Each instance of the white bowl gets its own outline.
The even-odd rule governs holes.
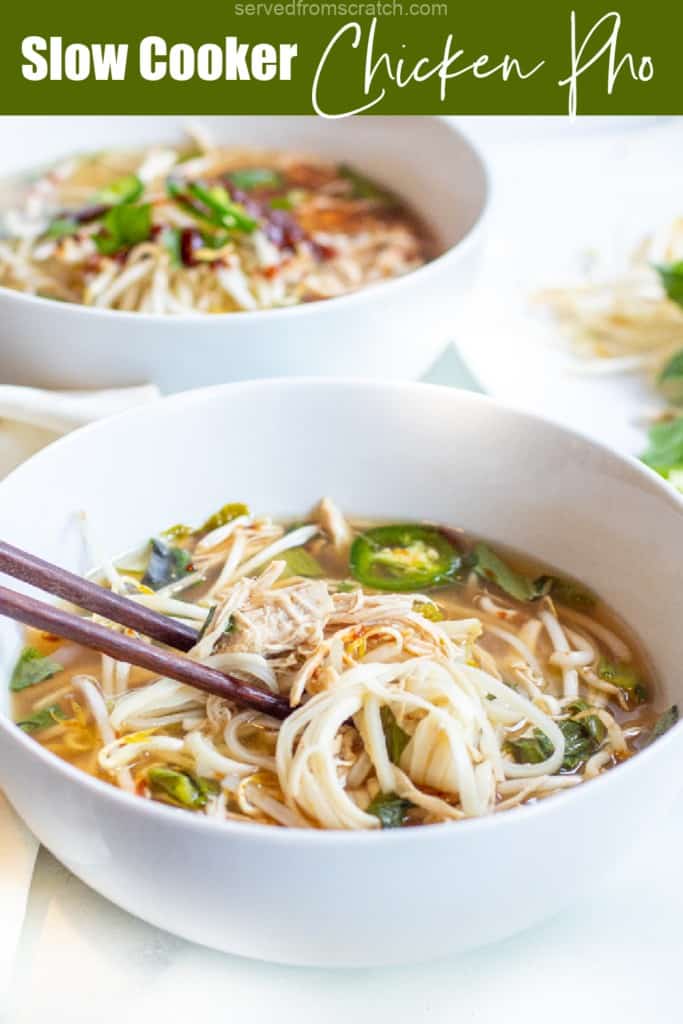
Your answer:
[[[321,374],[413,379],[426,372],[448,339],[456,312],[475,272],[481,245],[481,221],[487,200],[488,184],[480,156],[459,132],[435,117],[377,117],[331,121],[313,117],[202,117],[219,141],[307,151],[350,163],[403,196],[433,228],[443,254],[415,272],[341,298],[286,309],[207,316],[164,316],[101,310],[29,296],[0,287],[1,382],[63,388],[113,387],[153,381],[166,392],[234,380],[278,375]],[[186,117],[34,118],[21,120],[22,145],[16,146],[17,120],[0,117],[0,173],[7,174],[40,165],[74,151],[180,139]]]
[[[197,521],[226,500],[242,500],[266,512],[295,516],[328,492],[350,513],[453,523],[528,552],[594,587],[635,627],[652,656],[661,685],[660,705],[683,700],[679,614],[682,561],[683,502],[652,472],[556,426],[471,394],[423,385],[291,380],[243,383],[180,396],[80,431],[36,456],[0,484],[0,536],[72,568],[83,568],[74,510],[86,508],[109,554],[125,550],[170,521]],[[9,722],[6,680],[20,644],[19,629],[3,619],[0,625],[3,683],[0,688],[0,786],[43,843],[74,873],[116,903],[158,926],[203,944],[247,956],[298,964],[365,965],[426,959],[502,938],[545,918],[590,891],[667,808],[682,784],[683,724],[627,763],[592,782],[534,805],[482,819],[394,832],[348,833],[281,829],[238,823],[221,824],[130,796],[59,761]]]

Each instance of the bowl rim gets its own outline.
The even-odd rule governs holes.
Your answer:
[[[622,780],[624,785],[642,762],[650,763],[683,735],[683,718],[654,743],[612,770],[560,794],[558,799],[544,799],[534,804],[518,806],[503,813],[436,824],[427,828],[344,830],[270,826],[248,821],[216,821],[131,794],[103,780],[88,774],[44,748],[19,728],[4,711],[0,710],[0,738],[23,747],[27,756],[37,758],[47,769],[60,772],[66,781],[91,792],[94,799],[101,799],[133,814],[151,816],[161,823],[225,836],[226,843],[235,838],[257,842],[261,840],[297,845],[351,843],[359,846],[371,843],[412,843],[453,836],[466,836],[493,828],[513,827],[573,805]],[[454,401],[487,406],[515,419],[530,422],[589,448],[624,466],[683,516],[683,496],[646,465],[577,430],[480,393],[434,384],[410,381],[375,380],[353,377],[300,376],[287,378],[278,377],[232,382],[187,391],[164,397],[148,406],[137,407],[87,425],[57,440],[32,456],[0,481],[0,498],[5,483],[32,471],[34,464],[50,457],[55,448],[66,449],[80,443],[81,436],[106,432],[111,422],[143,420],[159,408],[181,409],[238,389],[279,390],[283,387],[302,388],[331,387],[346,390],[386,391],[441,395],[450,394]]]
[[[391,289],[395,290],[409,280],[422,280],[435,270],[441,270],[445,264],[473,246],[479,238],[490,213],[492,192],[492,178],[487,162],[481,150],[461,128],[435,114],[427,118],[446,133],[458,137],[465,150],[473,161],[481,191],[481,199],[471,224],[459,238],[436,256],[416,269],[395,277],[375,282],[343,295],[313,302],[281,307],[212,314],[191,313],[183,314],[163,314],[99,308],[76,302],[72,303],[19,291],[6,286],[0,286],[0,299],[22,302],[26,305],[75,315],[140,323],[187,326],[193,324],[215,324],[221,327],[227,322],[241,322],[245,318],[256,323],[290,317],[310,315],[332,302],[335,311],[342,303],[344,307],[358,305],[366,295],[374,296],[378,291],[381,297]],[[391,117],[391,121],[402,121],[402,117]]]

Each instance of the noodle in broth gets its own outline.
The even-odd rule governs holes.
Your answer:
[[[190,144],[151,147],[142,151],[110,151],[71,157],[26,180],[5,183],[0,238],[0,285],[30,294],[105,309],[172,315],[225,313],[284,307],[339,296],[418,268],[436,253],[428,231],[400,199],[350,167],[307,155],[217,145],[199,129]]]
[[[284,722],[81,649],[58,638],[32,631],[12,678],[15,720],[46,748],[85,771],[135,794],[216,818],[295,827],[362,829],[430,824],[482,816],[524,804],[582,784],[627,759],[678,719],[673,707],[655,723],[654,682],[635,639],[601,600],[581,586],[453,530],[418,524],[349,523],[330,499],[324,499],[306,522],[290,525],[252,514],[244,505],[227,505],[197,530],[177,525],[101,573],[101,582],[147,606],[197,627],[199,639],[189,656],[289,697],[293,712]]]

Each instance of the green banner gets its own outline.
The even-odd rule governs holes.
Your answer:
[[[215,113],[316,113],[329,117],[368,114],[631,114],[683,112],[679,46],[683,31],[683,7],[668,0],[649,3],[574,0],[463,3],[452,0],[244,0],[208,4],[119,1],[114,5],[34,2],[6,8],[0,48],[0,111],[4,113]]]

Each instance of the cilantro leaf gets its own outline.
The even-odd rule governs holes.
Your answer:
[[[683,416],[656,423],[651,426],[648,433],[649,445],[641,457],[642,461],[668,480],[672,472],[683,468]]]
[[[104,218],[100,232],[94,236],[94,241],[101,255],[113,255],[120,251],[149,239],[152,227],[152,208],[150,204],[133,205],[126,203],[121,203],[108,211]]]
[[[677,304],[683,306],[683,261],[678,261],[668,264],[657,264],[653,266],[657,272],[668,298]]]
[[[656,382],[658,389],[667,400],[674,405],[683,404],[683,349],[679,349],[669,359],[658,374]]]

